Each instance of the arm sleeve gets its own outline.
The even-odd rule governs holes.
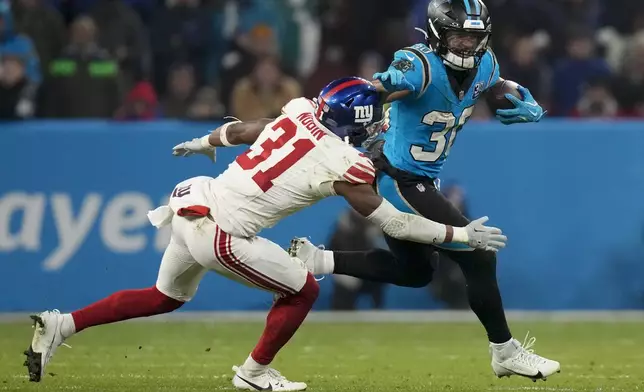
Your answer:
[[[384,233],[392,237],[397,239],[429,244],[435,244],[455,242],[462,243],[468,243],[468,236],[465,228],[451,226],[435,222],[418,215],[410,214],[399,211],[384,198],[381,205],[371,214],[366,218],[370,221],[380,226]]]
[[[428,60],[421,50],[421,46],[416,45],[404,48],[395,52],[393,61],[390,66],[390,69],[396,69],[404,73],[407,80],[414,85],[415,89],[414,95],[417,98],[423,95],[431,82],[431,74],[430,65]]]

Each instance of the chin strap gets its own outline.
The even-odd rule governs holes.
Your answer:
[[[425,30],[418,27],[413,28],[417,31],[421,32],[425,37],[426,40],[428,40],[429,36],[428,34]]]

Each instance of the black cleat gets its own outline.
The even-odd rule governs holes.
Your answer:
[[[28,369],[29,377],[29,381],[34,382],[41,382],[41,370],[42,372],[41,363],[41,354],[33,351],[31,345],[28,350],[23,353],[28,357],[24,363],[24,367],[25,365]]]

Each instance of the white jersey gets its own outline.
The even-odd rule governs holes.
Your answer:
[[[357,150],[322,126],[314,115],[315,107],[313,102],[305,98],[296,98],[282,108],[282,115],[266,126],[254,144],[242,154],[220,175],[209,183],[210,193],[208,199],[212,198],[211,213],[219,226],[229,234],[242,237],[254,236],[263,229],[273,226],[282,219],[330,195],[330,184],[336,181],[345,181],[356,184],[370,184],[374,182],[375,170],[371,161]]]

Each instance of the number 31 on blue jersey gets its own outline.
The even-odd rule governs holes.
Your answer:
[[[439,124],[443,124],[443,129],[434,131],[430,133],[429,150],[417,145],[412,145],[410,151],[411,155],[416,161],[425,162],[434,162],[449,155],[450,150],[456,138],[456,135],[462,128],[474,111],[474,105],[464,109],[458,121],[452,112],[433,111],[424,115],[421,122],[426,125],[433,127]]]

